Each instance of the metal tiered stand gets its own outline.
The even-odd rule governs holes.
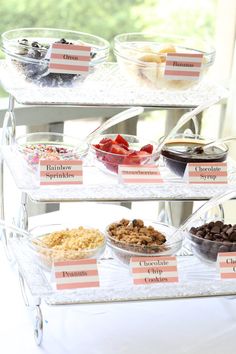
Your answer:
[[[56,88],[40,87],[27,83],[23,80],[15,81],[5,69],[3,62],[0,67],[0,76],[3,86],[9,93],[9,106],[3,123],[3,138],[5,146],[2,150],[1,170],[2,216],[4,220],[4,209],[3,170],[5,162],[11,172],[17,186],[22,192],[20,212],[16,222],[17,226],[27,230],[28,226],[27,201],[28,197],[35,202],[51,203],[83,201],[103,202],[132,201],[185,201],[206,200],[218,193],[236,189],[236,165],[233,161],[229,161],[229,184],[218,186],[188,185],[179,178],[169,175],[164,166],[160,166],[164,177],[164,185],[127,185],[119,183],[113,176],[106,175],[91,164],[89,156],[85,163],[83,184],[76,186],[45,187],[39,186],[32,173],[24,169],[21,163],[15,157],[11,144],[14,140],[16,127],[14,108],[15,101],[21,104],[39,106],[53,105],[58,106],[97,107],[117,107],[142,106],[146,109],[176,109],[183,108],[191,109],[199,105],[208,99],[224,97],[226,89],[214,83],[203,83],[196,87],[183,92],[154,91],[146,89],[139,89],[126,83],[119,73],[116,64],[107,64],[99,71],[85,81],[72,88]],[[236,293],[236,281],[221,281],[218,273],[215,268],[207,266],[190,253],[187,248],[182,250],[178,257],[179,282],[172,284],[163,284],[144,286],[133,286],[128,268],[123,267],[107,253],[98,262],[101,286],[97,288],[57,291],[48,274],[44,272],[22,245],[21,238],[9,236],[4,233],[3,240],[17,265],[23,295],[26,305],[35,308],[34,333],[37,344],[41,343],[43,331],[43,319],[40,305],[43,300],[47,305],[75,304],[109,302],[119,302],[141,300],[209,296],[231,295]],[[10,86],[14,81],[14,87]]]

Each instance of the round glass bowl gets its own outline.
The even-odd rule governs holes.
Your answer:
[[[16,140],[15,148],[24,158],[27,162],[28,166],[33,169],[38,169],[39,164],[40,160],[45,160],[45,159],[54,161],[59,160],[68,160],[81,159],[85,157],[87,153],[89,148],[88,144],[73,137],[58,133],[37,132],[39,133],[33,133],[18,137]]]
[[[164,256],[173,255],[181,249],[183,238],[183,232],[177,232],[176,228],[163,223],[137,219],[129,220],[123,219],[113,223],[106,228],[107,244],[111,249],[115,257],[119,259],[123,264],[129,265],[131,257],[137,257]],[[144,224],[143,227],[140,222]],[[139,226],[136,226],[138,222]]]
[[[21,28],[4,32],[1,36],[1,48],[5,55],[11,69],[25,79],[36,83],[42,86],[66,86],[71,84],[75,79],[79,79],[83,80],[87,75],[80,75],[71,73],[49,73],[48,69],[49,67],[50,48],[53,43],[58,42],[64,44],[74,45],[74,44],[87,46],[91,47],[90,55],[91,59],[89,63],[89,69],[88,74],[94,72],[95,68],[107,60],[109,53],[109,43],[105,39],[86,33],[74,31],[58,29],[38,28]]]
[[[198,227],[192,227],[186,234],[190,242],[193,253],[201,259],[208,262],[216,262],[218,253],[223,252],[236,252],[236,225],[229,224],[225,224],[221,221],[213,221],[202,225]]]
[[[118,65],[126,77],[131,79],[134,83],[147,87],[157,89],[186,89],[202,80],[205,75],[214,62],[215,58],[215,49],[206,42],[185,37],[179,37],[171,35],[162,35],[139,33],[126,33],[115,36],[114,41],[114,53],[117,59]],[[165,74],[167,53],[199,54],[203,54],[201,69],[199,78],[193,80],[174,78],[168,79]]]
[[[184,134],[177,134],[167,141],[161,150],[161,154],[167,167],[174,173],[179,176],[183,176],[188,163],[204,163],[222,162],[227,159],[228,150],[228,146],[223,143],[217,144],[217,146],[212,146],[204,149],[204,145],[215,139],[206,138],[199,135],[191,134],[187,135],[185,132]]]
[[[99,258],[104,251],[106,246],[106,240],[104,234],[97,229],[91,227],[83,226],[68,228],[60,224],[53,224],[49,225],[42,225],[29,230],[31,237],[30,239],[24,239],[26,249],[40,266],[46,270],[50,271],[54,261],[67,261],[94,258]]]
[[[122,134],[105,134],[99,136],[91,142],[91,146],[90,151],[92,152],[94,159],[94,163],[97,167],[103,171],[108,173],[117,174],[119,165],[140,165],[153,164],[157,160],[159,156],[156,151],[157,145],[155,142],[132,135]]]

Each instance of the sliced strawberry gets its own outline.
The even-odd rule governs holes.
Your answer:
[[[110,141],[108,141],[102,144],[100,142],[99,146],[100,144],[100,148],[102,151],[109,152],[110,152],[113,144],[112,140]]]
[[[123,164],[138,165],[143,164],[148,158],[150,154],[149,154],[145,151],[134,151],[125,157],[123,161]]]
[[[113,144],[110,151],[111,153],[119,155],[127,155],[129,152],[125,149],[117,144]]]
[[[137,165],[135,164],[139,165],[140,163],[140,159],[137,151],[133,151],[135,152],[130,153],[124,158],[123,163],[123,164],[132,165]]]
[[[98,143],[100,144],[104,144],[108,142],[112,142],[114,141],[110,138],[105,138],[101,139],[102,140]]]
[[[130,152],[129,147],[123,144],[118,144],[119,146],[125,149],[125,150]]]
[[[142,147],[141,147],[140,151],[144,151],[150,154],[152,154],[153,150],[153,145],[152,144],[148,144],[146,145]]]
[[[125,145],[127,148],[129,145],[128,141],[119,134],[118,134],[115,139],[115,142],[120,145]]]
[[[100,149],[100,144],[93,144],[93,147],[97,148],[95,149]]]

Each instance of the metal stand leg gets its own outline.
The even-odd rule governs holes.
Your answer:
[[[43,317],[42,312],[40,306],[41,302],[41,298],[34,298],[34,303],[31,305],[27,295],[26,292],[26,288],[24,279],[22,275],[19,270],[18,275],[19,273],[19,279],[21,291],[25,306],[33,313],[33,324],[34,336],[36,344],[39,345],[41,344],[43,337]]]
[[[1,140],[2,145],[7,145],[13,142],[15,138],[15,131],[16,125],[14,113],[14,100],[13,96],[9,96],[9,101],[8,110],[5,115],[3,124],[3,128]],[[0,156],[0,179],[1,177],[0,186],[0,210],[1,220],[5,220],[4,194],[4,162],[2,158]],[[11,262],[12,258],[9,251],[8,244],[7,234],[6,230],[3,229],[2,233],[2,237],[6,254],[7,257]]]
[[[28,217],[27,202],[28,198],[26,193],[24,192],[22,192],[21,197],[21,202],[19,210],[18,215],[16,222],[16,225],[20,228],[26,230],[28,230]]]

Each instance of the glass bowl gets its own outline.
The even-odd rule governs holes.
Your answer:
[[[155,89],[187,89],[202,80],[205,76],[208,70],[214,62],[215,58],[215,49],[206,42],[185,37],[180,37],[172,35],[162,35],[139,33],[126,33],[115,36],[114,41],[114,53],[117,59],[118,64],[121,70],[127,78],[132,80],[135,83],[147,87]],[[167,53],[176,53],[191,54],[203,54],[202,64],[199,78],[193,80],[185,79],[167,79],[164,74],[165,70]]]
[[[92,47],[90,52],[91,60],[89,63],[89,74],[93,72],[97,66],[103,63],[107,60],[109,53],[109,44],[105,39],[86,33],[60,29],[38,28],[22,28],[20,29],[16,29],[5,32],[1,35],[1,48],[5,55],[10,68],[17,75],[23,76],[23,78],[29,81],[34,82],[42,86],[66,86],[71,84],[74,80],[79,78],[77,74],[63,73],[48,73],[50,51],[50,47],[53,43],[58,42],[66,44],[78,44]],[[86,75],[80,75],[80,80],[84,79]]]
[[[173,255],[181,249],[183,238],[183,232],[174,233],[178,230],[174,227],[164,223],[145,220],[135,219],[131,220],[123,219],[107,226],[106,230],[107,244],[111,249],[115,257],[119,259],[124,264],[129,265],[131,257],[140,256],[140,257],[155,256],[166,256]],[[145,232],[141,224],[137,227],[137,223],[144,223]],[[164,235],[165,242],[163,239]]]
[[[228,146],[223,143],[217,144],[217,146],[212,146],[203,150],[204,145],[215,139],[211,139],[195,134],[189,134],[183,133],[181,134],[176,134],[163,145],[161,152],[161,154],[167,167],[175,174],[182,177],[184,175],[186,167],[188,163],[206,163],[221,162],[226,161],[228,152]]]
[[[105,134],[99,136],[91,142],[91,146],[90,150],[94,158],[95,165],[100,169],[108,173],[117,174],[119,165],[139,165],[154,164],[159,156],[156,151],[157,145],[155,142],[132,135],[122,134]]]
[[[73,137],[58,133],[37,132],[39,133],[32,133],[21,136],[17,138],[14,146],[19,154],[20,153],[27,162],[28,166],[34,170],[37,170],[39,166],[40,160],[46,159],[51,160],[66,160],[81,159],[85,157],[87,153],[89,148],[88,144]]]
[[[94,258],[98,259],[104,251],[106,246],[106,242],[105,235],[97,229],[86,226],[66,227],[65,225],[57,224],[52,224],[48,225],[44,225],[35,227],[29,230],[31,237],[28,239],[24,238],[26,249],[42,268],[48,271],[50,271],[55,261],[67,261]]]
[[[228,224],[224,224],[224,222],[220,220],[206,223],[197,227],[192,227],[189,231],[185,232],[187,237],[190,242],[193,253],[202,260],[211,263],[217,261],[217,257],[218,253],[223,252],[236,252],[236,225]],[[229,235],[226,235],[228,231]],[[222,231],[225,229],[225,232]]]

